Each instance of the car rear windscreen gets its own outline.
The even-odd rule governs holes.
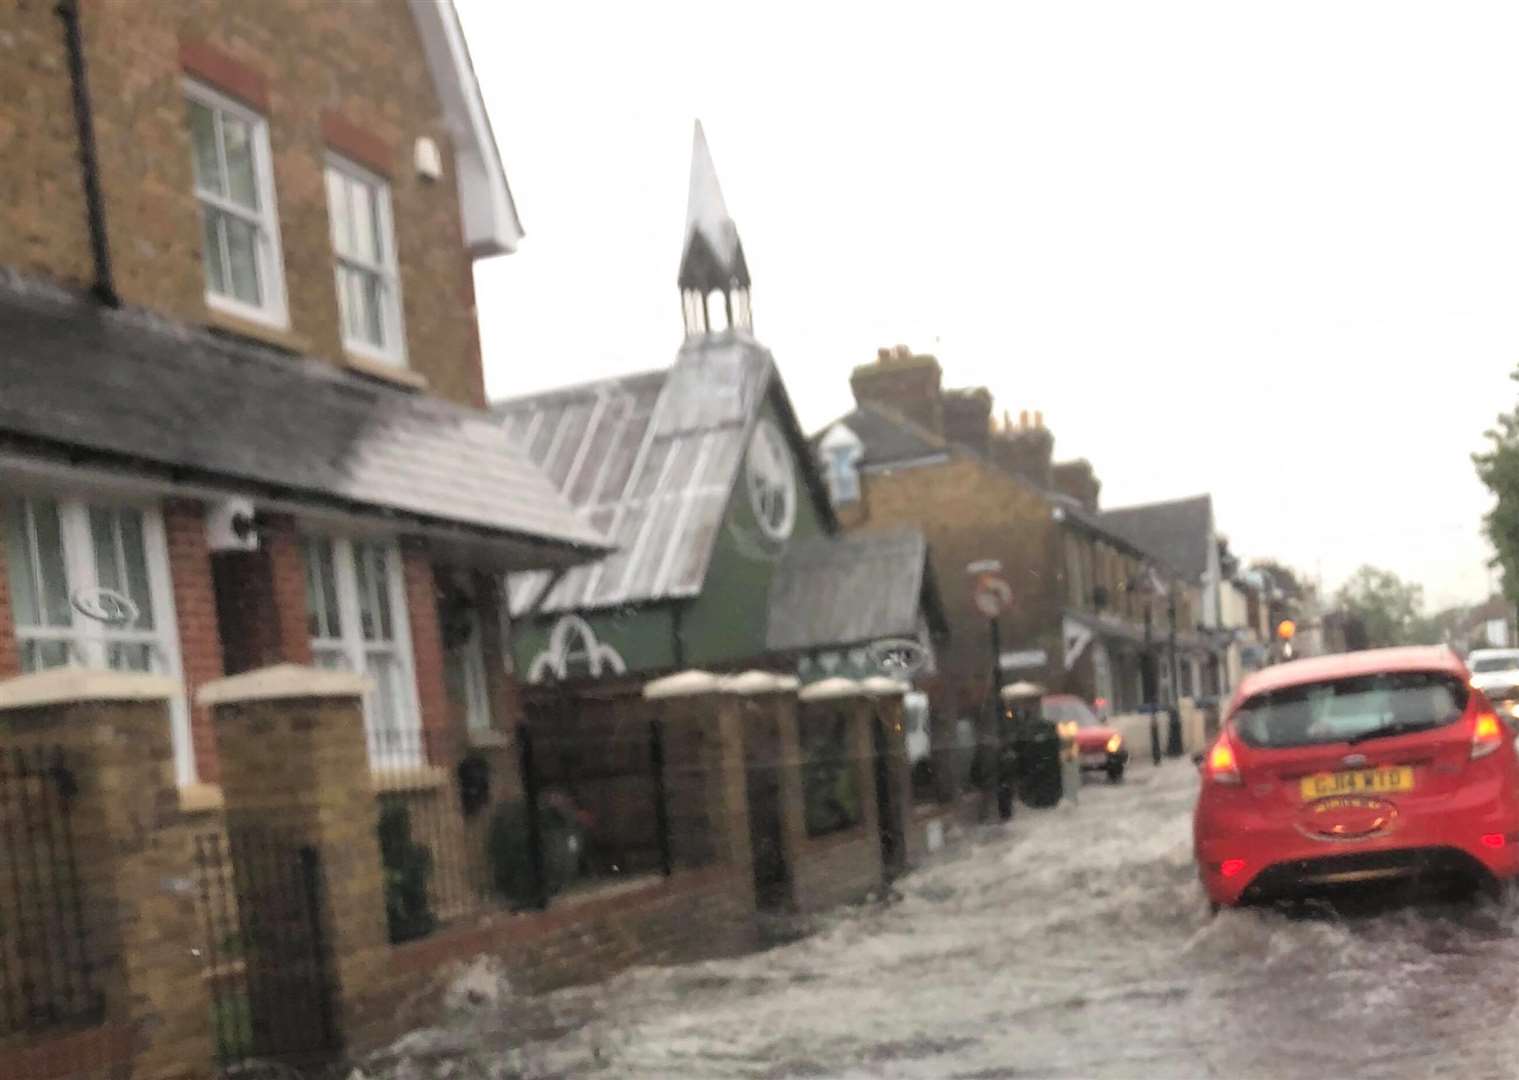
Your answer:
[[[1276,748],[1343,742],[1385,731],[1390,734],[1438,727],[1458,720],[1467,702],[1466,684],[1445,672],[1395,672],[1370,674],[1284,688],[1249,698],[1234,715],[1235,729],[1246,746]]]
[[[1519,655],[1499,656],[1473,659],[1471,663],[1471,669],[1474,674],[1487,673],[1508,670],[1519,669]]]

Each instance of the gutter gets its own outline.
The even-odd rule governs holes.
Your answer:
[[[105,219],[104,204],[99,175],[99,168],[78,0],[60,0],[55,10],[63,24],[78,145],[78,155],[86,207],[89,238],[94,268],[93,294],[104,304],[115,309],[121,302],[115,286]]]

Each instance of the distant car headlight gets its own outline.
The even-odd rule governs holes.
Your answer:
[[[1122,745],[1123,739],[1121,734],[1114,734],[1108,741],[1106,745],[1106,749],[1108,753],[1115,753],[1119,751]]]

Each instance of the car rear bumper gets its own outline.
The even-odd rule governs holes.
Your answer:
[[[1404,821],[1393,833],[1353,840],[1312,839],[1286,823],[1279,829],[1241,831],[1200,821],[1195,836],[1195,851],[1200,879],[1211,901],[1227,906],[1293,896],[1322,889],[1388,880],[1453,875],[1503,882],[1519,876],[1519,809],[1496,799],[1476,812],[1431,816],[1416,822]],[[1503,837],[1502,845],[1489,847],[1483,838]]]

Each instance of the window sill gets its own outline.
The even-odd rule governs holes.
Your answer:
[[[311,342],[287,328],[264,323],[231,313],[208,304],[207,311],[207,323],[212,330],[274,346],[291,353],[306,354],[311,353]]]
[[[447,783],[448,777],[446,770],[439,766],[419,765],[372,772],[372,785],[376,794],[391,794],[409,792],[431,791],[442,787]]]
[[[188,814],[205,814],[218,812],[224,810],[224,799],[223,790],[219,784],[198,783],[179,787],[179,800],[181,812]]]
[[[412,389],[423,390],[428,387],[428,380],[418,373],[404,367],[368,358],[349,351],[344,352],[344,363],[348,368],[360,374]]]

